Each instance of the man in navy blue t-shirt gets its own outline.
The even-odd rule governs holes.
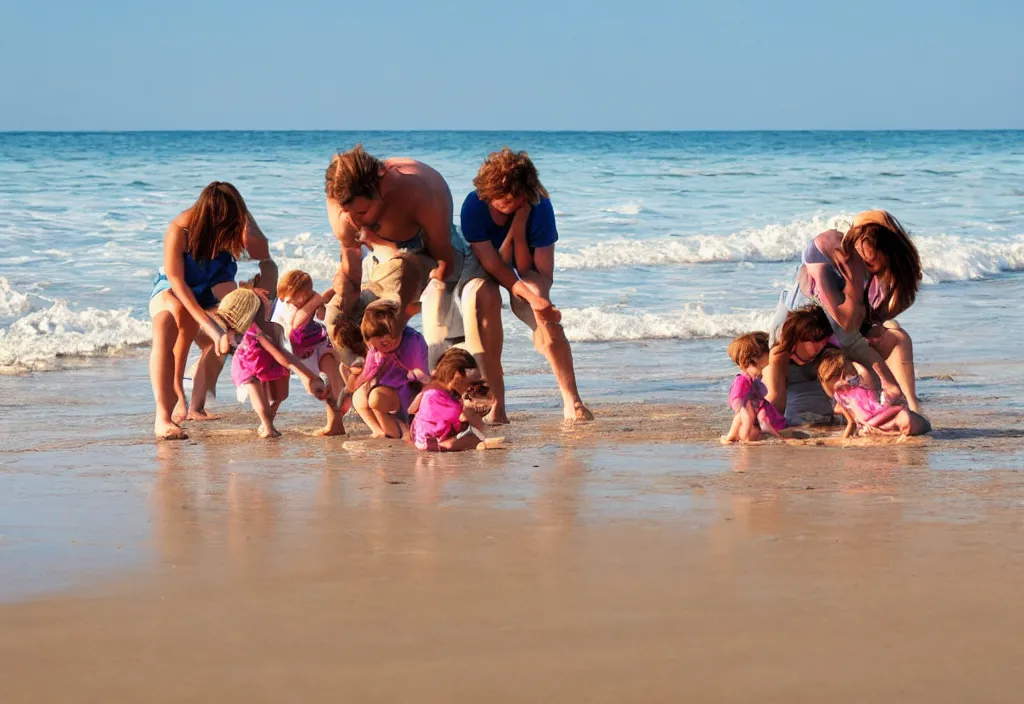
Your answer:
[[[533,330],[535,348],[548,359],[563,397],[564,417],[568,420],[589,420],[593,417],[580,398],[576,383],[571,348],[560,323],[560,314],[549,299],[554,270],[554,246],[558,238],[553,207],[533,164],[525,152],[514,153],[507,147],[488,156],[474,180],[475,191],[467,196],[461,209],[461,229],[475,256],[460,280],[467,348],[478,358],[496,402],[487,420],[493,423],[507,423],[501,354],[503,342],[500,287],[509,290],[512,312]]]

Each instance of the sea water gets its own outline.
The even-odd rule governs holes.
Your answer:
[[[729,338],[743,332],[765,328],[808,240],[829,227],[845,228],[860,209],[888,209],[906,225],[921,253],[926,278],[916,305],[899,319],[914,339],[924,399],[943,400],[959,382],[956,392],[1019,408],[1020,370],[1024,248],[1024,131],[971,132],[598,133],[366,132],[0,133],[0,370],[8,397],[38,386],[81,389],[69,376],[84,365],[120,379],[118,399],[148,409],[152,402],[142,358],[151,335],[147,307],[167,225],[212,180],[229,180],[239,188],[268,239],[280,269],[305,268],[325,288],[338,267],[339,248],[327,225],[323,174],[332,154],[360,142],[374,155],[418,158],[441,171],[452,189],[456,214],[485,155],[504,146],[528,150],[555,205],[559,232],[553,299],[562,311],[585,398],[661,401],[723,399],[733,371],[724,350]],[[511,406],[559,406],[547,364],[532,350],[528,330],[505,310],[506,358]],[[240,277],[256,271],[252,263],[241,266]]]

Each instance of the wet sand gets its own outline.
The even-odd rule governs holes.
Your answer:
[[[935,413],[935,436],[881,447],[816,439],[797,446],[720,447],[715,440],[729,420],[718,408],[604,405],[596,423],[563,431],[549,412],[519,413],[507,433],[513,450],[423,456],[400,444],[370,443],[356,428],[349,439],[306,439],[320,416],[290,414],[281,441],[252,443],[247,415],[239,413],[195,430],[192,441],[154,445],[144,436],[147,416],[125,417],[120,436],[104,435],[89,443],[59,437],[3,453],[0,559],[0,676],[6,701],[624,701],[907,702],[1018,701],[1021,684],[1024,566],[1024,454],[1020,415],[965,416],[954,408]]]

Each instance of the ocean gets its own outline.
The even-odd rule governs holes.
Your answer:
[[[828,227],[845,227],[854,213],[869,208],[888,209],[906,225],[922,254],[926,278],[916,305],[899,319],[915,340],[923,404],[962,397],[994,411],[1009,405],[1020,410],[1020,332],[1024,309],[1024,131],[962,132],[547,133],[543,132],[246,132],[0,133],[0,375],[0,409],[28,408],[44,389],[72,401],[78,394],[111,393],[110,405],[134,413],[152,412],[145,360],[150,333],[147,306],[167,224],[213,179],[234,182],[268,237],[281,270],[303,268],[325,287],[336,269],[339,251],[327,222],[323,191],[324,171],[333,152],[361,143],[377,157],[402,156],[423,160],[446,176],[458,209],[484,156],[506,145],[529,151],[553,200],[559,227],[554,296],[573,347],[584,398],[644,402],[721,400],[734,372],[724,350],[732,335],[766,327],[782,290],[791,285],[799,255],[808,240]],[[558,408],[558,391],[543,359],[533,352],[527,331],[506,311],[506,364],[511,408]],[[231,400],[225,373],[218,397]],[[295,403],[314,410],[315,401],[298,399]],[[241,276],[256,269],[243,263]]]

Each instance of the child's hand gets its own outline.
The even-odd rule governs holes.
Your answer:
[[[308,393],[310,394],[319,400],[325,400],[328,394],[328,390],[321,378],[317,376],[302,376],[302,382]]]

